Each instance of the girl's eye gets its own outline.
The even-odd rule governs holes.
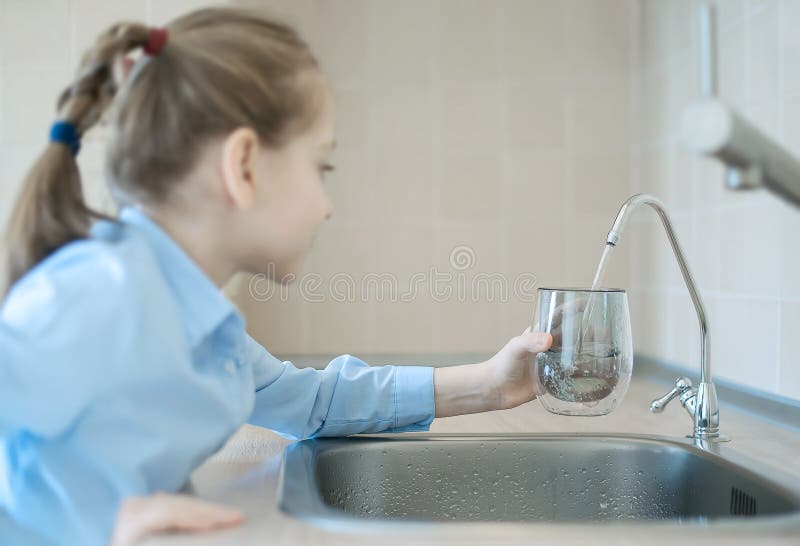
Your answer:
[[[324,175],[325,173],[334,171],[334,166],[328,163],[327,163],[320,165],[319,169],[322,174]]]

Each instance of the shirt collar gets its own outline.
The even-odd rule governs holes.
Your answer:
[[[190,346],[195,347],[231,317],[238,328],[244,330],[244,321],[240,314],[222,292],[178,244],[154,221],[139,209],[129,206],[120,211],[119,220],[127,225],[133,226],[136,231],[142,235],[155,255],[162,273],[175,296]]]

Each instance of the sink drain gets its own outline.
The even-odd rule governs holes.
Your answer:
[[[757,513],[757,508],[756,498],[735,487],[731,487],[730,512],[731,515],[749,516]]]

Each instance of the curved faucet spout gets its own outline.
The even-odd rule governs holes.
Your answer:
[[[700,383],[695,391],[689,392],[690,396],[681,396],[681,401],[694,419],[694,437],[714,438],[719,436],[719,413],[716,392],[712,379],[710,361],[709,330],[705,308],[669,218],[661,201],[649,194],[636,194],[627,199],[621,207],[607,236],[606,244],[617,246],[631,212],[643,205],[649,205],[658,215],[665,230],[696,312],[701,333],[700,374]]]

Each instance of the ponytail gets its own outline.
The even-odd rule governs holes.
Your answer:
[[[51,142],[24,178],[22,190],[16,201],[6,233],[6,278],[9,287],[33,266],[59,247],[73,240],[87,236],[91,212],[84,201],[79,170],[71,149],[62,144]]]
[[[102,214],[89,208],[84,199],[80,173],[75,156],[80,136],[98,121],[111,103],[118,87],[119,69],[126,53],[130,50],[148,45],[149,30],[147,26],[134,24],[117,24],[100,36],[94,46],[83,57],[76,81],[63,91],[56,104],[61,122],[54,127],[50,142],[26,175],[11,215],[5,234],[6,260],[6,290],[29,270],[57,249],[69,242],[87,237],[92,218],[106,218]],[[58,130],[66,127],[74,133],[70,139],[58,138]]]
[[[112,26],[83,57],[76,81],[62,93],[57,105],[60,120],[71,125],[79,138],[109,110],[109,139],[106,152],[106,179],[116,203],[160,204],[173,197],[172,191],[186,179],[205,143],[241,127],[252,127],[265,145],[278,147],[313,125],[324,105],[325,87],[319,65],[307,45],[291,27],[250,8],[217,6],[193,11],[170,22],[167,31],[138,24],[125,23]],[[80,175],[69,145],[52,141],[29,172],[13,212],[7,233],[8,281],[12,283],[62,245],[87,236],[92,218],[102,216],[87,206],[82,193]],[[136,63],[127,77],[127,53],[139,48],[152,57]]]

